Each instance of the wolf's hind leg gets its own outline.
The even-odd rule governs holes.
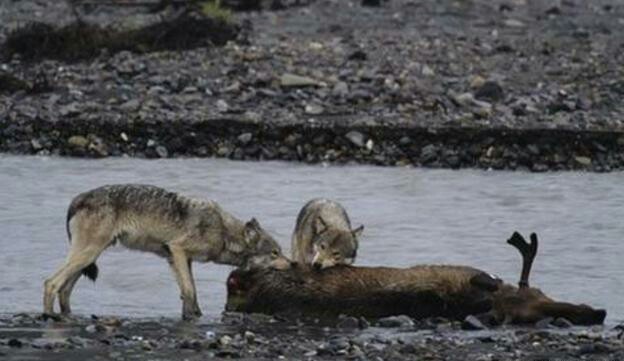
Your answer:
[[[77,282],[80,278],[80,274],[78,274],[69,279],[61,288],[58,294],[60,310],[62,314],[66,315],[71,313],[70,300],[71,294],[74,287]]]
[[[85,227],[89,224],[83,224],[83,227],[76,227],[76,233],[72,238],[72,242],[70,251],[64,265],[51,277],[44,282],[44,287],[43,310],[44,314],[50,315],[54,312],[53,307],[55,296],[70,281],[79,276],[83,270],[97,259],[101,253],[110,245],[112,241],[110,232],[104,224],[99,227]],[[63,301],[68,301],[68,298]]]
[[[75,277],[79,277],[82,270],[95,261],[102,251],[107,247],[98,245],[93,245],[77,252],[70,251],[70,255],[65,263],[55,275],[45,281],[44,286],[44,314],[53,314],[53,306],[55,296],[66,283]]]

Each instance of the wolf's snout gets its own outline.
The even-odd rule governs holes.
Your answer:
[[[321,262],[314,262],[313,264],[313,268],[316,270],[320,270],[324,267],[323,266]]]

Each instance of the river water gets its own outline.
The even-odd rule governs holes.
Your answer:
[[[608,309],[608,323],[624,321],[624,173],[542,173],[435,170],[362,166],[323,167],[277,162],[234,162],[226,160],[204,159],[148,160],[116,158],[100,160],[1,156],[0,164],[0,313],[35,312],[41,309],[43,280],[62,264],[68,248],[65,230],[66,209],[72,197],[80,192],[105,184],[134,182],[154,184],[189,195],[218,201],[223,208],[244,220],[254,217],[279,240],[286,253],[290,248],[290,237],[298,211],[308,199],[327,196],[341,202],[349,212],[354,225],[365,224],[357,262],[361,265],[406,266],[425,263],[465,264],[480,268],[515,283],[521,268],[520,255],[504,242],[516,229],[525,235],[537,231],[541,244],[532,272],[532,283],[553,297],[573,302],[581,302]],[[99,259],[100,277],[95,285],[83,278],[77,285],[72,298],[73,312],[80,314],[103,314],[144,317],[149,316],[179,317],[181,307],[178,290],[166,262],[153,255],[114,247],[105,251]],[[225,279],[231,267],[212,264],[196,264],[194,269],[201,307],[208,317],[218,317],[225,302]]]

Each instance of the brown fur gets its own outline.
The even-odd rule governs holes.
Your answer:
[[[306,268],[295,268],[285,271],[275,271],[267,270],[254,272],[234,271],[228,279],[228,298],[226,309],[234,311],[272,313],[290,313],[320,316],[336,316],[340,314],[370,317],[381,317],[403,314],[418,318],[441,316],[460,320],[471,314],[490,314],[496,321],[519,324],[535,322],[547,317],[563,317],[576,324],[601,324],[606,316],[605,310],[596,310],[584,305],[576,305],[554,301],[535,288],[519,289],[503,282],[482,271],[471,267],[443,266],[417,266],[405,269],[382,267],[365,267],[339,266],[320,271],[312,271]]]

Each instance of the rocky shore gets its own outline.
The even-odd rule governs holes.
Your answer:
[[[322,360],[339,359],[362,360],[611,360],[624,359],[624,344],[621,327],[568,328],[568,324],[543,322],[536,328],[502,328],[495,330],[480,329],[479,325],[466,321],[462,323],[439,319],[417,321],[404,316],[392,317],[371,322],[347,317],[332,323],[305,322],[279,319],[261,315],[249,315],[225,313],[219,321],[188,323],[167,319],[142,320],[107,317],[76,318],[62,323],[42,321],[33,315],[25,314],[0,317],[0,357],[4,360],[80,360],[84,358],[110,360],[144,359],[157,360],[252,359]]]
[[[240,24],[240,33],[224,46],[209,45],[182,51],[134,52],[102,52],[90,60],[26,60],[16,55],[3,60],[0,71],[15,78],[0,90],[0,152],[96,157],[129,155],[139,157],[213,156],[245,160],[279,159],[308,162],[357,163],[455,168],[514,169],[537,171],[576,169],[606,171],[624,168],[624,77],[621,33],[624,29],[624,3],[617,1],[532,1],[518,0],[426,1],[402,0],[384,1],[373,7],[350,1],[316,0],[272,10],[234,13],[233,19]],[[72,20],[64,2],[37,2],[26,0],[0,4],[0,43],[21,23],[36,20],[62,26]],[[120,27],[148,23],[158,16],[137,8],[101,6],[84,15],[90,23]],[[45,78],[47,87],[34,86]]]

